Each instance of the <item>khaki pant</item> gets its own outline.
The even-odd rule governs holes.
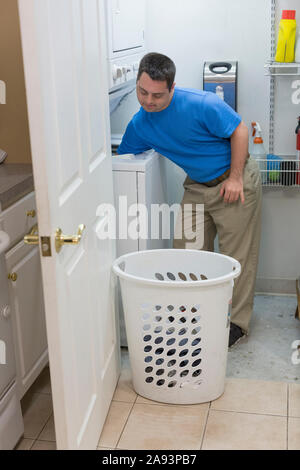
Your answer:
[[[249,325],[252,313],[260,241],[261,223],[261,210],[262,192],[260,174],[256,161],[249,159],[246,163],[244,171],[244,188],[245,204],[241,203],[240,199],[234,203],[225,203],[220,194],[221,183],[214,187],[208,187],[194,181],[187,177],[184,183],[185,192],[181,203],[182,211],[182,220],[177,220],[175,233],[177,237],[179,232],[180,239],[174,239],[173,248],[178,249],[187,248],[200,249],[208,251],[214,251],[214,239],[218,233],[220,253],[233,257],[241,263],[242,270],[240,275],[235,281],[232,304],[232,312],[231,321],[240,327],[244,332],[249,333]],[[200,236],[195,238],[196,243],[191,247],[191,241],[184,237],[183,229],[188,227],[200,235],[204,231],[204,244]],[[196,223],[196,204],[204,204],[204,221]],[[192,210],[184,210],[184,204],[192,205]],[[197,238],[200,239],[197,247]]]

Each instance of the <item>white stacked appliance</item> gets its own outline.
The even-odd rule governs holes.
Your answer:
[[[109,88],[110,115],[111,127],[111,140],[113,153],[120,143],[127,126],[132,117],[140,108],[135,92],[137,75],[140,61],[146,52],[145,37],[145,0],[130,0],[130,9],[128,9],[128,0],[106,0]],[[117,221],[118,220],[121,198],[126,196],[127,207],[137,204],[144,204],[149,216],[151,212],[151,204],[162,204],[166,202],[166,189],[162,157],[152,150],[139,155],[113,155],[112,160]],[[117,257],[130,252],[152,249],[165,248],[169,247],[169,239],[151,239],[150,233],[147,239],[117,238]],[[118,296],[119,304],[120,332],[121,346],[127,346],[123,309],[119,290]],[[135,214],[131,213],[128,223],[134,219],[139,222],[139,212],[137,208]],[[149,232],[151,223],[149,219]]]

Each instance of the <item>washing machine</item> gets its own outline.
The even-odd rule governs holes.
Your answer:
[[[16,383],[16,369],[13,338],[10,314],[10,308],[8,294],[8,287],[7,274],[4,256],[5,251],[9,245],[9,236],[4,232],[0,230],[0,450],[11,450],[14,448],[24,432],[24,428],[20,402],[18,398]]]
[[[151,237],[151,231],[154,227],[153,222],[154,217],[151,217],[151,207],[155,204],[157,209],[163,204],[167,204],[166,188],[163,161],[163,157],[153,150],[137,155],[130,154],[122,155],[112,155],[112,161],[117,229],[117,257],[130,252],[155,249],[170,248],[170,237],[168,237],[170,226],[170,220],[168,216],[160,218],[158,230],[154,233],[155,237]],[[120,327],[120,332],[121,346],[127,346],[127,341],[124,320],[123,308],[119,289],[118,295]],[[133,224],[140,227],[140,233],[132,237],[126,228]],[[117,142],[117,138],[112,138],[112,142]],[[120,228],[120,220],[124,222]],[[147,227],[148,235],[144,229],[142,229]],[[138,207],[139,203],[143,207]]]

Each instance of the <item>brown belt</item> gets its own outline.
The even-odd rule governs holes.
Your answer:
[[[220,183],[226,180],[228,177],[230,173],[230,168],[223,173],[223,174],[212,180],[207,182],[199,183],[208,187],[212,187],[216,186]]]

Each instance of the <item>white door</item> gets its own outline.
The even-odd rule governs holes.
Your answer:
[[[115,254],[115,242],[111,240],[100,240],[99,235],[107,221],[105,217],[97,216],[97,206],[102,203],[113,203],[113,186],[110,148],[108,99],[107,95],[103,0],[19,0],[19,6],[30,128],[34,175],[37,203],[42,268],[56,436],[58,449],[95,449],[102,429],[119,374],[119,350],[115,320],[114,281],[110,270]],[[55,246],[55,232],[59,227],[64,235],[76,235],[81,224],[85,225],[81,241],[76,245],[64,245],[58,253]],[[51,237],[51,257],[47,251],[47,237]]]

